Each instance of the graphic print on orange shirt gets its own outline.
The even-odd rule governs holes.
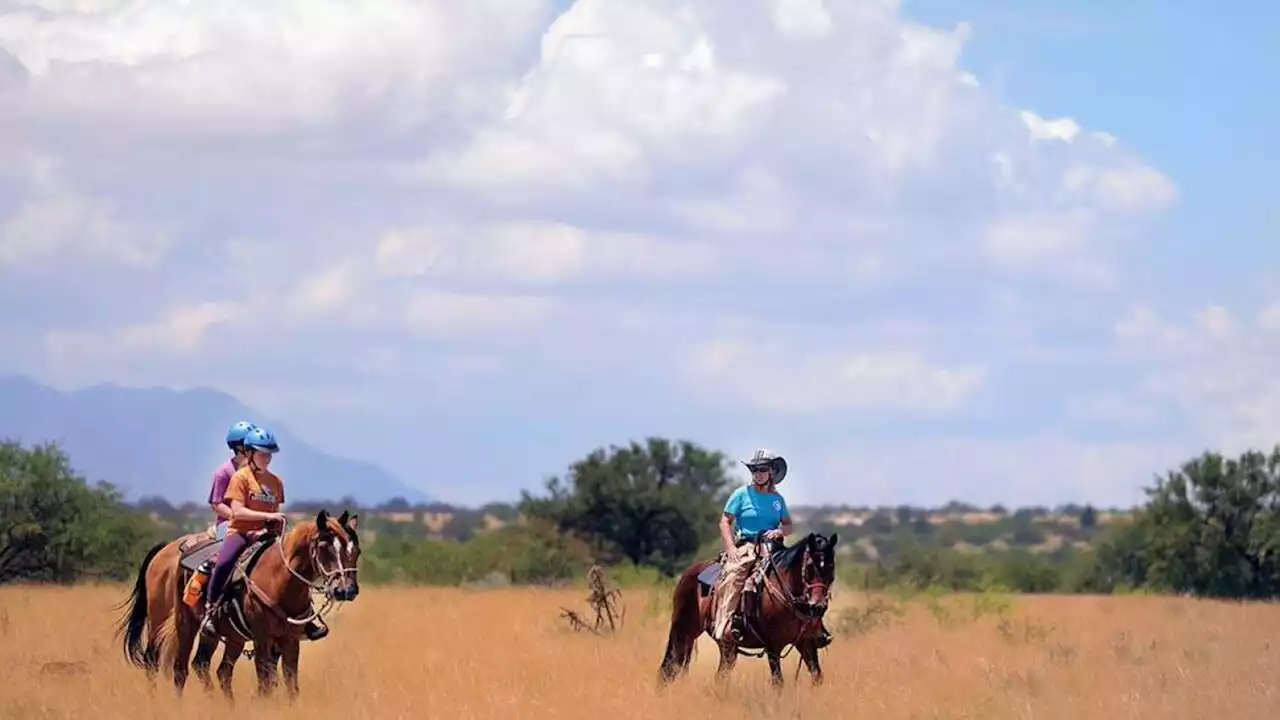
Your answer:
[[[283,483],[279,477],[269,471],[263,470],[255,472],[247,465],[236,472],[232,477],[225,494],[225,501],[229,504],[234,500],[239,500],[248,509],[261,512],[277,512],[285,500]],[[266,521],[245,518],[238,515],[230,521],[228,529],[235,532],[245,533],[263,529]]]

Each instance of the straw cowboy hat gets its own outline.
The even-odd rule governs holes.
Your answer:
[[[788,471],[788,465],[785,458],[767,449],[760,448],[756,450],[751,457],[741,462],[749,469],[764,467],[770,467],[774,473],[773,481],[775,485],[782,483]]]

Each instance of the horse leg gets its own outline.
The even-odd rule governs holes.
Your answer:
[[[279,656],[273,640],[265,638],[255,638],[254,662],[258,681],[258,696],[264,698],[270,697],[274,691],[277,679],[277,660]]]
[[[245,643],[241,640],[228,638],[224,643],[224,651],[217,672],[218,679],[222,692],[228,701],[234,702],[234,695],[232,687],[232,681],[235,665],[243,652]]]
[[[209,637],[200,632],[193,664],[193,668],[197,676],[201,681],[206,691],[210,693],[213,689],[212,679],[210,670],[214,653],[218,645],[218,639]]]
[[[784,683],[782,672],[781,661],[779,654],[775,652],[767,652],[767,658],[770,670],[771,680],[773,687],[780,689]]]
[[[282,643],[280,649],[280,656],[285,684],[291,702],[295,700],[299,693],[299,686],[298,667],[300,651],[300,641],[296,638],[289,638]]]
[[[817,686],[823,684],[823,672],[820,663],[819,655],[817,646],[810,642],[797,645],[797,650],[810,674],[813,686]]]
[[[176,612],[175,623],[177,645],[172,665],[174,686],[178,695],[182,695],[188,676],[192,650],[195,643],[195,637],[198,632],[198,627],[190,613],[183,608],[179,608]]]
[[[719,663],[715,675],[717,682],[723,682],[734,668],[738,658],[737,647],[731,642],[726,641],[718,643],[720,654]]]

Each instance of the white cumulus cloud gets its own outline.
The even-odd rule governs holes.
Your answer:
[[[1179,199],[1178,185],[1103,130],[1001,103],[961,61],[971,27],[935,28],[914,21],[892,0],[650,0],[551,0],[227,2],[123,1],[0,4],[0,269],[44,265],[40,278],[13,270],[0,288],[0,344],[40,350],[5,355],[3,368],[59,381],[210,382],[326,433],[326,408],[355,408],[411,426],[445,402],[456,412],[542,418],[547,406],[578,419],[557,425],[565,443],[670,422],[705,438],[746,437],[777,423],[812,423],[801,437],[846,418],[890,417],[942,422],[1020,409],[990,404],[1022,393],[1010,378],[1054,353],[1036,344],[1062,320],[1105,330],[1128,272],[1125,249],[1145,241],[1145,224]],[[1116,332],[1177,354],[1199,333],[1240,343],[1238,325],[1210,312],[1196,328],[1168,328],[1154,315],[1132,317]],[[838,454],[845,441],[830,437],[807,448],[816,457]],[[260,363],[238,370],[246,332]],[[406,430],[379,434],[417,448],[421,438]],[[1092,399],[1077,412],[1107,412],[1106,403]],[[1018,380],[1044,388],[1056,376]],[[1275,327],[1273,311],[1254,322]]]

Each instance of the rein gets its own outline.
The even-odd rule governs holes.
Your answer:
[[[782,578],[775,563],[769,562],[764,570],[766,588],[771,588],[776,597],[784,602],[789,608],[795,617],[810,623],[818,619],[812,612],[813,604],[807,599],[808,591],[816,588],[828,589],[827,585],[820,578],[804,583],[804,597],[793,596]],[[777,584],[769,584],[768,579],[771,570],[777,580]],[[801,559],[808,559],[808,550],[806,549]],[[803,563],[800,572],[803,582]]]
[[[793,617],[800,619],[802,623],[793,640],[785,645],[786,651],[779,655],[779,660],[784,659],[795,649],[795,645],[808,628],[819,620],[812,612],[812,604],[806,597],[797,597],[792,594],[781,576],[776,563],[771,561],[771,553],[760,560],[766,563],[764,571],[764,589],[791,611]],[[829,586],[820,579],[803,583],[805,591],[820,587],[825,589]],[[748,621],[745,625],[762,644],[766,644],[752,622]],[[749,657],[758,658],[765,655],[764,649],[755,654],[736,648],[739,654]],[[803,561],[807,559],[809,550],[805,549],[802,556],[801,578],[803,582]],[[769,576],[771,571],[776,582],[770,582]]]
[[[326,599],[318,612],[313,607],[309,615],[300,619],[291,617],[278,607],[252,579],[249,575],[244,576],[246,584],[258,600],[276,613],[281,619],[294,626],[305,625],[316,619],[323,619],[338,600],[334,599],[332,589],[343,575],[356,572],[355,568],[348,569],[343,566],[341,552],[335,552],[337,569],[326,568],[320,560],[317,541],[310,543],[308,547],[309,559],[313,569],[320,573],[324,579],[320,581],[306,578],[292,567],[289,557],[285,555],[284,547],[286,536],[287,518],[282,525],[280,534],[276,542],[283,565],[292,575],[306,586],[309,593],[322,593]],[[335,537],[335,550],[337,541]]]

